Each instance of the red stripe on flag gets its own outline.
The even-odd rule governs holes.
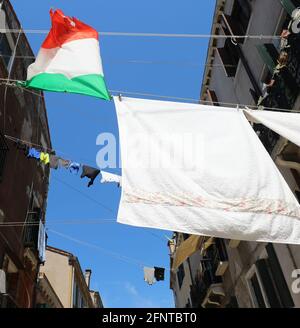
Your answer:
[[[42,45],[42,48],[46,48],[48,49],[60,47],[65,43],[72,41],[77,40],[88,38],[94,38],[98,40],[98,33],[96,30],[75,18],[71,18],[67,16],[65,16],[61,10],[55,10],[54,12],[50,9],[50,14],[52,22],[52,26],[49,33],[47,37]]]

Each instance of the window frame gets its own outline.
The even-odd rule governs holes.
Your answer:
[[[251,279],[255,274],[259,285],[259,286],[266,308],[270,308],[270,306],[262,281],[260,277],[260,275],[255,264],[253,264],[245,276],[248,289],[253,308],[258,308],[258,304],[256,295],[252,285]]]

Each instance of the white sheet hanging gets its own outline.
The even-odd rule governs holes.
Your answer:
[[[118,215],[118,222],[136,226],[156,228],[187,233],[242,240],[288,243],[300,244],[300,207],[284,179],[263,146],[241,110],[201,105],[128,98],[123,97],[121,102],[116,96],[114,100],[116,106],[119,128],[122,163],[122,193]]]
[[[264,125],[277,133],[300,147],[300,113],[292,113],[261,110],[243,110],[249,118],[257,123],[260,123]]]

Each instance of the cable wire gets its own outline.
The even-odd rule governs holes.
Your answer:
[[[47,230],[61,237],[72,241],[79,244],[83,245],[87,247],[93,248],[100,251],[101,252],[118,259],[128,263],[136,265],[140,267],[146,266],[145,265],[145,264],[139,260],[129,257],[123,255],[103,248],[97,245],[92,244],[88,242],[83,241],[57,231],[50,229]]]
[[[148,37],[153,38],[151,37],[172,38],[186,38],[197,39],[201,38],[208,39],[206,38],[223,39],[228,38],[228,35],[204,34],[172,33],[155,33],[133,32],[104,32],[99,31],[99,36],[111,36],[134,37]],[[19,33],[19,32],[27,34],[48,34],[50,30],[42,29],[22,29],[24,30],[16,29],[0,29],[0,33]],[[270,35],[265,35],[261,34],[259,35],[232,35],[229,37],[236,39],[262,39],[260,40],[269,39],[280,39],[280,36]]]

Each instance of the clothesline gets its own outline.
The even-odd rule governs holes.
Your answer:
[[[55,149],[48,148],[40,144],[35,143],[25,140],[12,136],[5,134],[4,137],[12,141],[16,142],[18,141],[23,143],[29,146],[33,146],[41,148],[45,150],[50,153],[54,152],[71,158],[73,156],[69,154],[64,152],[57,149],[53,150]],[[87,159],[81,158],[79,159],[86,161],[87,161]]]
[[[261,106],[245,104],[226,102],[215,101],[201,100],[193,98],[180,97],[165,95],[161,95],[150,93],[135,92],[131,91],[120,90],[116,90],[108,89],[111,94],[116,96],[121,95],[149,97],[153,98],[173,100],[184,101],[192,103],[214,104],[217,104],[222,106],[226,106],[237,107],[237,106],[254,109],[258,109],[258,107],[265,109],[276,111],[283,111],[287,112],[300,113],[300,111],[283,108],[276,108]],[[22,81],[10,79],[9,81],[6,79],[0,78],[0,81],[8,81],[9,86],[15,87],[19,87],[26,91],[27,91],[41,97],[45,97],[44,96],[31,91],[24,87],[15,85],[9,84],[9,82],[26,82]],[[2,85],[6,85],[6,83],[1,83]]]
[[[107,59],[106,62],[121,64],[125,63],[136,64],[158,64],[179,65],[187,66],[208,67],[221,67],[219,68],[228,67],[237,67],[237,65],[224,64],[204,64],[196,62],[182,61],[174,61],[154,60],[142,60],[136,59],[129,60]],[[36,59],[36,57],[34,56],[14,56],[15,59]],[[0,54],[0,57],[9,58],[14,57],[11,55],[6,55]]]
[[[62,225],[77,225],[79,224],[88,225],[112,223],[116,223],[116,219],[84,219],[76,220],[72,219],[74,220],[47,220],[47,226],[50,225],[57,225],[55,224]],[[7,222],[1,222],[0,225],[0,229],[1,227],[5,227],[32,226],[39,226],[40,222],[31,222],[13,221],[9,221]]]
[[[100,251],[100,252],[108,254],[113,257],[131,264],[137,265],[139,267],[152,266],[144,263],[139,260],[133,259],[135,258],[128,257],[118,253],[110,251],[96,245],[77,239],[65,234],[56,231],[51,229],[48,229],[48,231],[53,233],[65,239],[71,240],[72,241],[78,244],[80,244],[90,248],[93,248]],[[164,270],[171,271],[170,269],[166,268]]]
[[[132,32],[103,32],[99,31],[99,36],[112,36],[135,37],[151,37],[174,38],[196,38],[194,39],[201,38],[207,38],[224,39],[230,37],[236,39],[280,39],[280,36],[270,35],[262,35],[264,34],[256,35],[233,35],[227,36],[229,35],[205,34],[201,34],[169,33],[154,33]],[[50,30],[40,29],[0,29],[0,33],[14,33],[35,34],[48,34]]]

